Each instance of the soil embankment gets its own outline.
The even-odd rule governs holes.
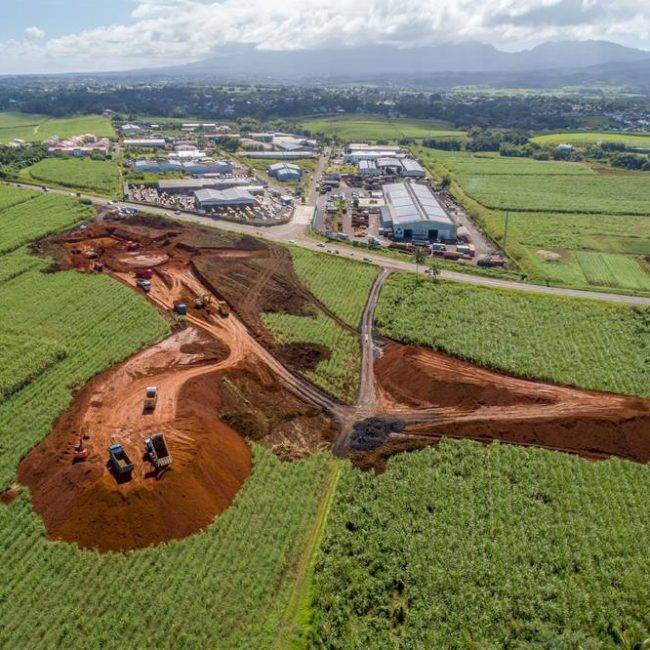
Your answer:
[[[599,459],[613,456],[644,463],[650,461],[650,400],[634,397],[588,391],[508,376],[432,350],[391,343],[386,345],[383,356],[375,362],[381,412],[401,419],[405,424],[404,431],[390,434],[385,444],[363,455],[355,454],[355,461],[359,466],[383,469],[387,458],[397,452],[434,444],[443,436],[469,438],[484,442],[500,441],[527,446],[536,446],[578,454],[586,458]]]

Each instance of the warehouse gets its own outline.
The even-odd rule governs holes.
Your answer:
[[[395,157],[383,157],[377,159],[376,164],[383,174],[390,174],[397,175],[403,173],[403,168],[402,161]]]
[[[277,163],[269,166],[267,169],[268,174],[280,181],[297,181],[301,180],[303,169],[297,165],[288,163]]]
[[[360,160],[358,164],[358,171],[361,176],[368,176],[377,175],[381,173],[381,171],[375,161],[369,160]]]
[[[402,175],[409,178],[424,178],[425,174],[424,168],[415,160],[407,158],[403,158],[401,162],[403,168]]]
[[[230,161],[224,160],[217,161],[206,159],[198,161],[190,161],[182,163],[182,168],[186,173],[198,175],[209,174],[231,174],[233,171],[233,165]]]
[[[387,229],[392,229],[394,238],[399,239],[419,241],[456,240],[456,226],[443,209],[429,188],[424,185],[405,182],[385,184],[382,188],[386,205],[382,210],[382,226]]]
[[[134,171],[142,173],[147,172],[154,173],[183,172],[183,165],[179,161],[163,160],[143,159],[135,161],[134,166]]]
[[[231,188],[223,190],[205,189],[198,190],[194,193],[196,206],[198,209],[205,210],[223,207],[238,207],[255,205],[255,200],[253,196],[249,191],[242,188]]]
[[[166,140],[161,138],[152,138],[150,139],[125,139],[123,143],[125,148],[146,149],[166,148]]]
[[[224,189],[249,185],[252,181],[248,178],[210,178],[208,179],[163,179],[158,181],[157,186],[159,192],[167,194],[183,194],[190,195],[198,190],[207,188],[216,189]]]
[[[353,143],[348,145],[347,151],[351,153],[371,150],[381,152],[385,156],[396,156],[401,151],[401,147],[392,145],[384,145],[361,143]]]

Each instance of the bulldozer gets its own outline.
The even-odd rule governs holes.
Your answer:
[[[155,408],[157,403],[158,389],[156,386],[151,386],[146,388],[145,392],[144,407],[144,412],[152,412]]]

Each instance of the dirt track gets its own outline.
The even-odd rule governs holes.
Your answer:
[[[387,458],[398,451],[417,448],[437,442],[443,436],[469,438],[485,442],[497,441],[536,446],[578,454],[587,458],[598,459],[615,456],[645,463],[650,460],[650,400],[578,389],[522,379],[495,372],[435,351],[390,342],[385,347],[383,356],[374,364],[378,383],[378,412],[385,417],[399,418],[405,425],[403,432],[393,432],[382,447],[362,455],[354,455],[358,466],[382,469]]]
[[[107,272],[137,290],[134,269],[153,268],[148,299],[167,315],[178,301],[189,305],[184,329],[93,379],[79,392],[50,435],[25,458],[19,467],[19,481],[31,488],[33,505],[43,518],[49,536],[102,550],[125,550],[191,534],[209,524],[230,503],[250,472],[250,450],[243,437],[263,444],[284,459],[296,459],[330,446],[338,456],[350,455],[357,466],[381,471],[389,455],[435,443],[444,435],[545,447],[599,459],[615,455],[644,463],[650,460],[650,401],[567,388],[511,377],[429,350],[386,342],[381,355],[373,335],[374,306],[386,273],[379,274],[364,314],[361,332],[363,368],[358,402],[345,407],[303,379],[299,370],[316,365],[329,351],[321,345],[278,346],[261,323],[260,312],[277,311],[306,315],[318,310],[334,317],[297,279],[288,252],[254,238],[168,223],[157,218],[137,217],[119,225],[100,222],[42,243],[40,250],[55,257],[56,267],[88,271],[100,261]],[[154,432],[164,431],[173,457],[172,469],[157,478],[143,455],[143,438]],[[132,480],[119,484],[106,467],[107,447],[112,442],[122,442],[135,465]],[[229,304],[231,315],[220,315],[213,302],[208,308],[195,308],[195,299],[208,294]],[[151,384],[159,387],[159,402],[153,414],[143,414],[144,389]],[[82,463],[73,462],[73,446],[83,434],[91,456]]]

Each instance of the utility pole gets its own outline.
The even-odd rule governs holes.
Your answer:
[[[504,252],[506,249],[507,239],[508,229],[509,217],[509,213],[510,212],[506,211],[505,216],[504,234],[503,241],[503,246]]]

